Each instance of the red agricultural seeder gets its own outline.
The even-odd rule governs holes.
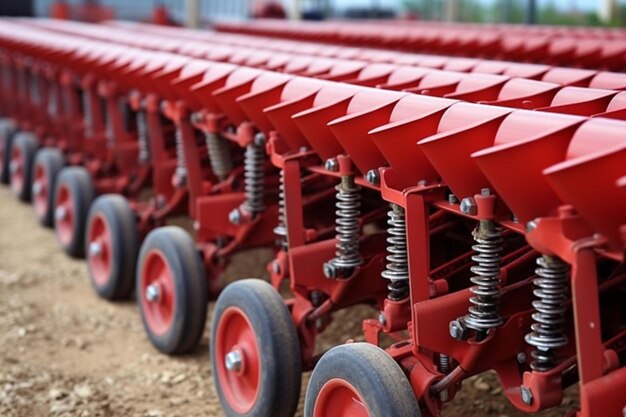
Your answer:
[[[623,282],[623,242],[618,235],[623,218],[624,201],[618,201],[613,212],[597,208],[614,200],[605,190],[576,186],[572,190],[585,194],[592,190],[595,214],[604,213],[605,232],[614,235],[616,252],[610,253],[603,238],[597,237],[599,248],[587,248],[590,264],[582,291],[570,282],[568,256],[537,244],[532,236],[549,215],[557,213],[556,225],[564,218],[581,223],[563,203],[549,190],[542,170],[564,159],[583,159],[575,148],[614,161],[614,174],[599,169],[570,179],[569,184],[606,184],[610,189],[624,169],[624,141],[610,134],[624,122],[505,109],[415,96],[393,97],[364,92],[354,94],[348,104],[358,110],[343,117],[347,103],[339,97],[333,104],[320,102],[290,119],[303,131],[311,148],[324,158],[340,151],[344,155],[328,161],[325,168],[301,165],[297,156],[278,158],[279,138],[271,142],[272,158],[284,170],[287,245],[269,267],[276,290],[287,277],[295,297],[279,309],[278,293],[262,282],[244,281],[229,285],[218,299],[212,326],[211,354],[218,391],[228,415],[290,415],[297,400],[298,371],[315,365],[314,337],[329,324],[333,312],[358,302],[371,302],[379,311],[379,318],[362,323],[368,345],[354,344],[332,350],[317,364],[307,394],[305,415],[420,415],[439,415],[441,405],[453,398],[464,378],[491,369],[496,371],[512,404],[529,413],[559,405],[564,388],[580,379],[585,384],[609,378],[616,389],[583,394],[581,415],[602,415],[595,407],[608,407],[617,416],[624,406],[624,379],[620,377],[624,359]],[[298,203],[307,195],[299,189],[302,170],[338,177],[336,238],[322,239],[306,224],[319,216],[306,216]],[[378,190],[389,204],[387,263],[380,233],[362,233],[363,226],[381,224],[381,206],[374,205],[371,190]],[[552,225],[544,239],[574,250],[569,232],[580,238],[589,236],[590,229]],[[595,348],[593,359],[583,358],[579,349],[592,339]],[[382,333],[396,340],[385,352],[371,347],[380,345]],[[578,370],[595,364],[595,374],[585,381]],[[591,318],[582,319],[576,309],[591,311]],[[330,152],[322,147],[333,143],[341,147]],[[513,175],[502,173],[503,167],[510,167]],[[382,390],[376,381],[386,381]]]
[[[97,198],[89,211],[85,241],[92,281],[99,294],[107,298],[125,298],[135,286],[145,328],[153,344],[164,353],[180,353],[194,348],[204,329],[208,297],[221,291],[220,276],[235,253],[253,247],[273,247],[276,255],[268,267],[271,282],[244,280],[228,285],[218,297],[212,322],[210,357],[218,393],[227,416],[292,417],[298,403],[302,370],[313,370],[305,401],[305,416],[435,416],[460,392],[464,379],[488,370],[496,371],[507,399],[518,409],[530,413],[561,405],[565,388],[580,384],[579,417],[622,416],[626,405],[626,335],[624,254],[626,246],[626,163],[624,75],[590,70],[389,52],[112,22],[101,26],[48,21],[20,21],[0,29],[2,93],[15,91],[16,103],[1,103],[2,113],[12,117],[2,124],[3,148],[26,155],[13,131],[30,129],[42,138],[31,146],[55,146],[73,167],[62,170],[56,185],[57,192],[54,210],[59,241],[76,250],[91,194],[118,193]],[[525,42],[521,37],[548,39],[550,32],[521,32],[503,43],[496,39],[502,32],[472,27],[443,38],[441,28],[428,28],[428,50],[484,49],[504,56],[528,49],[551,62],[577,62],[584,67],[592,57],[602,66],[621,68],[622,32],[558,32],[559,41]],[[347,343],[320,355],[315,345],[338,311],[360,304],[372,307],[372,318],[362,321],[364,343]],[[35,199],[55,181],[46,159],[35,163]],[[170,216],[185,213],[194,221],[195,241],[181,228],[162,227]],[[384,28],[398,45],[427,44],[401,28]],[[274,34],[297,29],[230,25],[222,29]],[[334,40],[336,26],[321,35],[307,27],[305,36]],[[340,39],[352,39],[362,27],[357,25]],[[19,185],[19,161],[11,165]]]
[[[393,19],[387,24],[363,22],[291,22],[277,23],[271,20],[258,20],[253,22],[222,22],[215,25],[218,31],[310,41],[317,41],[329,44],[330,48],[340,45],[375,47],[408,51],[428,52],[437,54],[504,59],[521,62],[543,62],[556,65],[577,66],[583,68],[609,68],[613,70],[624,70],[626,47],[624,43],[626,32],[622,28],[611,30],[581,27],[574,30],[562,27],[497,25],[457,24],[453,27],[435,22],[422,22],[418,25],[404,24]]]

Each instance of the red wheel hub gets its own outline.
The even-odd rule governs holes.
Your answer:
[[[325,417],[329,416],[342,417],[369,417],[370,415],[365,404],[357,390],[351,384],[344,380],[336,378],[326,382],[319,392],[315,403],[313,417]]]
[[[165,334],[170,328],[173,321],[174,313],[176,307],[173,275],[165,257],[160,251],[152,250],[147,253],[140,275],[141,285],[141,292],[140,296],[145,319],[153,334],[160,336]]]
[[[218,328],[216,332],[215,351],[217,366],[217,371],[221,387],[230,407],[238,413],[245,414],[252,409],[258,397],[261,385],[261,360],[255,332],[248,318],[242,310],[236,307],[229,307],[224,312],[218,324]]]
[[[103,286],[107,284],[111,273],[112,253],[112,242],[110,230],[107,220],[103,215],[97,214],[92,218],[92,222],[89,226],[88,243],[88,260],[92,277],[95,282],[98,286]]]
[[[10,169],[10,179],[11,187],[15,193],[20,193],[23,188],[25,179],[24,165],[23,160],[23,156],[21,151],[18,146],[14,146],[11,153],[11,157],[9,169]]]
[[[70,189],[66,184],[60,184],[58,190],[55,211],[55,231],[60,242],[64,245],[69,245],[72,239],[75,220],[75,209],[73,200]]]
[[[35,169],[32,189],[33,193],[33,202],[36,213],[40,217],[44,217],[47,212],[50,189],[50,183],[47,171],[43,165],[37,162]]]

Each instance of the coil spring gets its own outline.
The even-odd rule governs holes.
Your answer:
[[[84,125],[84,135],[87,137],[91,137],[92,135],[93,118],[91,100],[91,93],[87,90],[83,90],[83,96],[82,105]]]
[[[388,299],[395,301],[401,300],[407,297],[409,292],[408,283],[409,277],[407,247],[405,214],[403,208],[395,204],[391,204],[388,213],[388,225],[387,250],[388,254],[386,258],[387,262],[386,268],[382,273],[382,277],[391,281],[388,287],[389,290]]]
[[[278,208],[278,225],[274,228],[274,232],[278,237],[278,244],[282,249],[286,250],[288,246],[287,238],[286,219],[285,193],[284,174],[284,170],[281,169],[280,172],[279,195]]]
[[[177,161],[176,174],[181,184],[185,183],[187,175],[187,170],[186,161],[184,153],[184,148],[182,134],[180,127],[176,127],[175,133],[176,151]]]
[[[61,104],[63,107],[63,111],[67,114],[73,114],[73,107],[75,94],[76,94],[74,90],[68,87],[64,87],[61,92]]]
[[[37,77],[33,75],[31,75],[30,80],[30,88],[31,98],[33,102],[33,103],[38,104],[40,103],[41,96],[40,87]]]
[[[566,309],[565,304],[568,292],[569,266],[558,257],[544,256],[537,259],[538,267],[535,272],[538,277],[534,281],[535,288],[533,292],[536,298],[532,304],[535,312],[532,316],[534,322],[531,326],[531,332],[525,336],[526,342],[536,348],[532,355],[534,360],[531,366],[534,370],[542,371],[549,370],[554,366],[557,359],[555,350],[566,345],[568,341],[564,328],[565,316]]]
[[[440,372],[444,373],[448,373],[450,369],[450,356],[449,356],[445,354],[439,354],[438,359],[438,368]]]
[[[336,237],[337,241],[336,248],[336,257],[331,260],[331,264],[336,268],[347,271],[362,264],[362,259],[360,255],[359,246],[360,227],[359,226],[360,208],[361,204],[360,187],[355,185],[353,176],[342,176],[341,183],[336,186]]]
[[[228,143],[223,139],[214,133],[206,133],[206,144],[211,167],[215,175],[221,180],[223,180],[228,177],[233,168],[233,164]]]
[[[477,264],[470,268],[475,275],[470,281],[476,285],[470,289],[474,296],[469,299],[472,305],[469,309],[469,313],[464,320],[468,328],[472,329],[483,335],[491,329],[499,326],[504,322],[499,314],[500,286],[500,266],[503,241],[501,231],[492,221],[481,220],[478,228],[473,231],[474,240],[478,243],[471,247],[477,253],[471,258]]]
[[[244,210],[253,215],[262,212],[265,208],[263,200],[264,196],[264,175],[265,157],[264,140],[261,136],[257,135],[254,142],[248,145],[246,148],[244,159],[245,191],[246,199],[243,205]]]
[[[149,141],[147,124],[146,115],[144,110],[139,110],[137,113],[136,124],[137,122],[137,130],[139,151],[138,156],[139,162],[144,163],[148,162],[151,157],[150,145]]]
[[[47,112],[50,117],[54,117],[57,116],[58,108],[58,86],[54,83],[50,83],[48,86],[48,101]]]
[[[105,111],[105,136],[107,140],[108,146],[113,149],[115,139],[114,134],[113,121],[113,117],[108,110],[107,108]]]

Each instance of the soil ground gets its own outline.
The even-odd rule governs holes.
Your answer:
[[[0,187],[0,417],[71,416],[214,417],[223,416],[215,393],[208,357],[207,331],[200,346],[192,355],[172,358],[159,354],[152,348],[143,331],[134,301],[112,304],[98,298],[90,286],[84,261],[67,258],[57,247],[53,232],[38,225],[31,207],[17,202],[6,187]],[[444,417],[522,416],[505,399],[495,377],[489,373],[465,381],[461,394],[445,408]],[[340,314],[320,343],[328,347],[358,333],[359,325],[354,316],[364,315],[362,310]],[[238,258],[228,274],[230,278],[263,275],[266,252],[256,252]],[[546,416],[561,416],[567,407],[540,414]],[[575,402],[575,392],[566,397],[565,403],[571,407]],[[298,417],[302,416],[301,403]]]

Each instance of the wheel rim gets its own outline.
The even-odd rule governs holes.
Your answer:
[[[370,415],[365,404],[357,390],[348,382],[342,379],[332,379],[325,383],[319,392],[315,402],[313,417],[324,417],[332,415],[338,417],[369,417]]]
[[[228,403],[233,410],[241,414],[249,412],[253,407],[258,397],[261,386],[261,358],[254,329],[248,318],[242,310],[236,307],[229,307],[224,312],[219,321],[215,342],[217,370],[221,388]],[[239,365],[233,365],[237,359]]]
[[[74,203],[70,189],[66,184],[60,184],[58,190],[55,209],[55,231],[60,242],[64,245],[69,245],[72,240],[74,230],[75,218],[75,210]]]
[[[141,296],[142,309],[146,322],[152,333],[158,336],[164,335],[170,328],[173,321],[174,313],[176,306],[173,274],[164,255],[160,252],[156,250],[150,250],[146,255],[141,274]]]
[[[97,286],[102,286],[106,285],[110,278],[112,261],[112,242],[110,230],[108,223],[105,217],[100,214],[96,214],[92,219],[89,229],[88,241],[89,243],[87,250],[88,254],[88,261],[92,277]]]
[[[23,155],[21,151],[18,146],[14,146],[11,153],[11,157],[9,169],[10,169],[10,175],[11,187],[15,193],[21,193],[22,189],[24,185],[24,172]]]
[[[44,217],[46,214],[48,209],[49,195],[50,189],[49,191],[50,184],[47,171],[43,165],[38,162],[35,167],[34,177],[33,181],[32,190],[34,207],[37,214],[40,218]]]

